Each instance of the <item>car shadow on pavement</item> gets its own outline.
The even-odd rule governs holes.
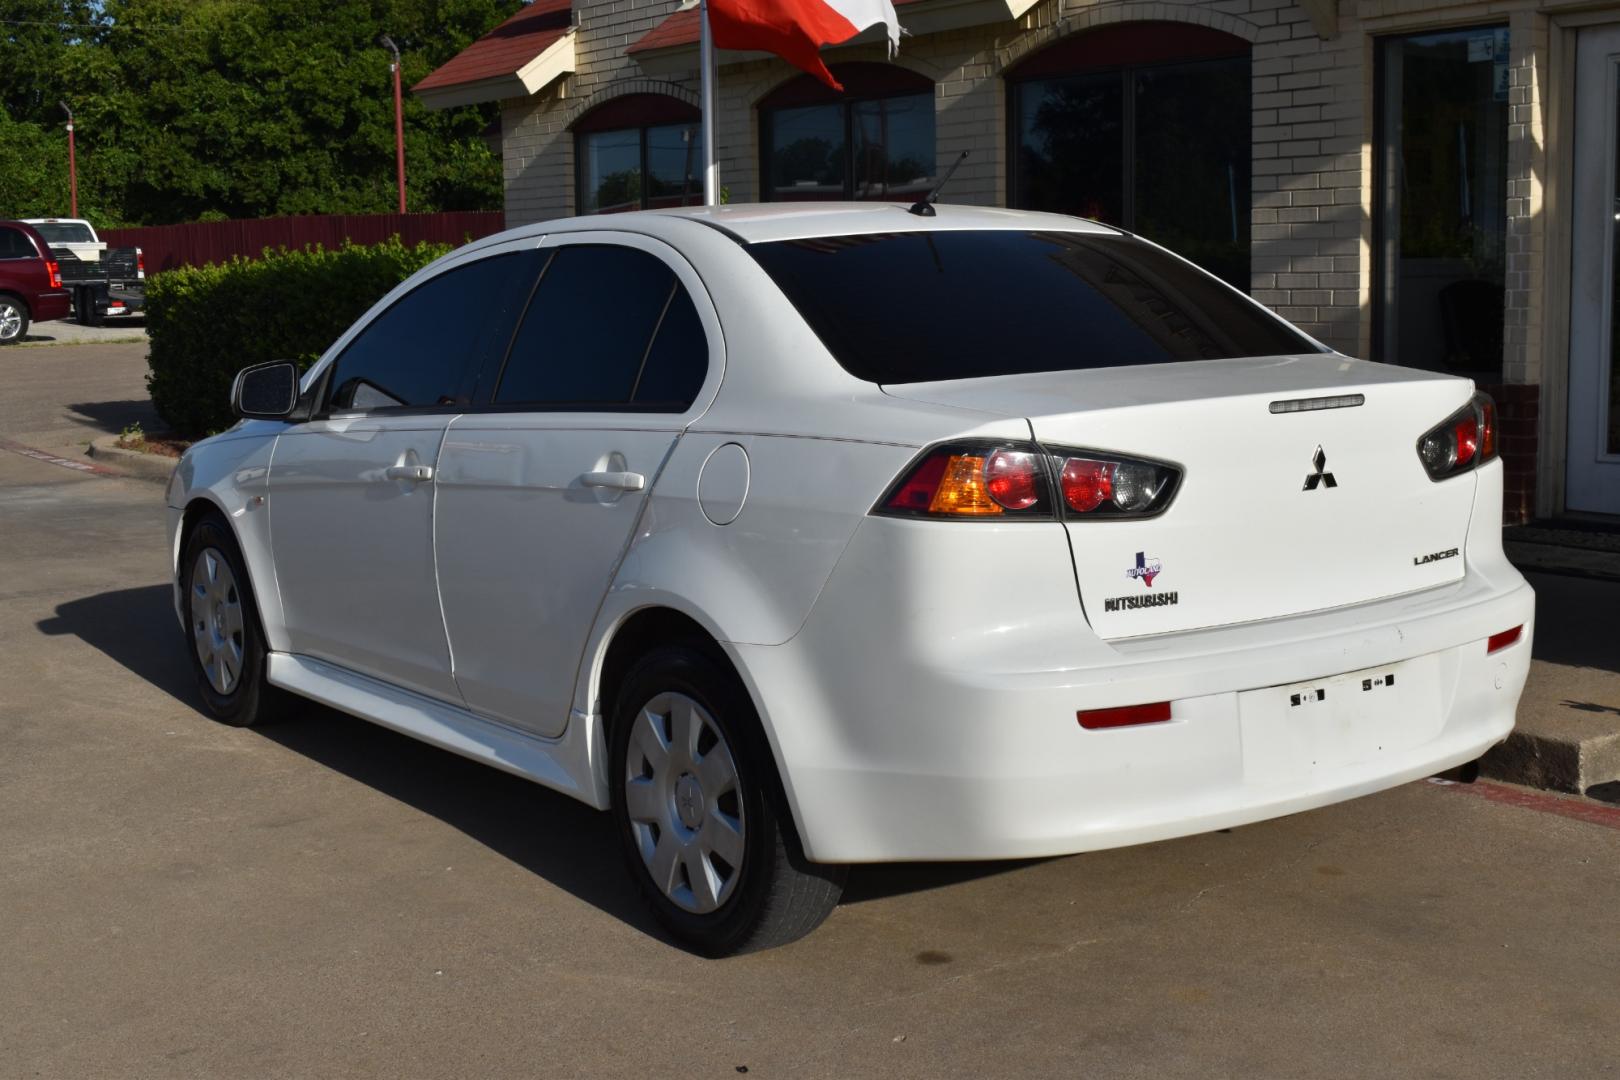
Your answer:
[[[491,850],[611,916],[675,947],[643,907],[623,866],[610,817],[560,793],[317,704],[293,698],[285,718],[250,730],[255,734],[450,825]],[[37,623],[45,635],[75,635],[194,712],[200,711],[192,670],[172,611],[171,588],[157,585],[103,593],[59,605],[54,616]],[[921,863],[852,867],[843,902],[855,904],[958,884],[1012,870],[1039,860],[984,863]]]
[[[182,633],[174,613],[171,587],[164,584],[106,592],[61,604],[52,618],[41,620],[36,627],[47,636],[74,635],[93,646],[147,682],[194,710],[198,706],[192,674],[183,647]]]

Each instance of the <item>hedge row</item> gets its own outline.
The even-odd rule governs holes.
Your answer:
[[[361,315],[398,283],[450,249],[447,245],[422,243],[407,247],[397,239],[373,246],[347,245],[337,250],[267,251],[262,259],[167,271],[150,279],[146,291],[146,323],[150,339],[148,387],[157,411],[175,433],[193,437],[220,430],[235,422],[227,400],[234,375],[244,366],[274,359],[295,359],[306,369]]]

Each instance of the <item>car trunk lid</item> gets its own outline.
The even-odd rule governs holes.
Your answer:
[[[1471,476],[1431,482],[1415,451],[1419,438],[1469,399],[1470,385],[1453,377],[1322,354],[1202,361],[885,387],[890,395],[1025,417],[1036,440],[1049,448],[1082,448],[1167,462],[1182,469],[1181,485],[1165,512],[1152,518],[1087,519],[1071,513],[1067,526],[1082,604],[1093,627],[1104,638],[1130,637],[1259,620],[1360,603],[1458,580],[1475,485]]]

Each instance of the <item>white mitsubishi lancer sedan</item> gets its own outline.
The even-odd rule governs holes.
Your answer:
[[[780,944],[809,932],[836,906],[848,863],[1046,856],[1133,844],[1253,822],[1366,794],[1473,761],[1509,733],[1530,662],[1534,594],[1501,551],[1502,475],[1494,404],[1464,379],[1344,357],[1160,246],[1087,220],[984,208],[817,204],[684,209],[535,224],[463,247],[409,278],[366,314],[302,377],[290,362],[247,368],[232,389],[241,424],[190,449],[168,488],[177,610],[207,708],[223,722],[252,725],[296,697],[317,701],[567,793],[612,814],[630,872],[664,926],[690,948],[718,955]]]

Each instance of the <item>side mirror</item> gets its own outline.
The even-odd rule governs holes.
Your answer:
[[[231,405],[234,412],[243,418],[279,420],[288,418],[297,406],[299,397],[299,369],[293,361],[272,361],[240,370],[234,381],[231,393]]]

